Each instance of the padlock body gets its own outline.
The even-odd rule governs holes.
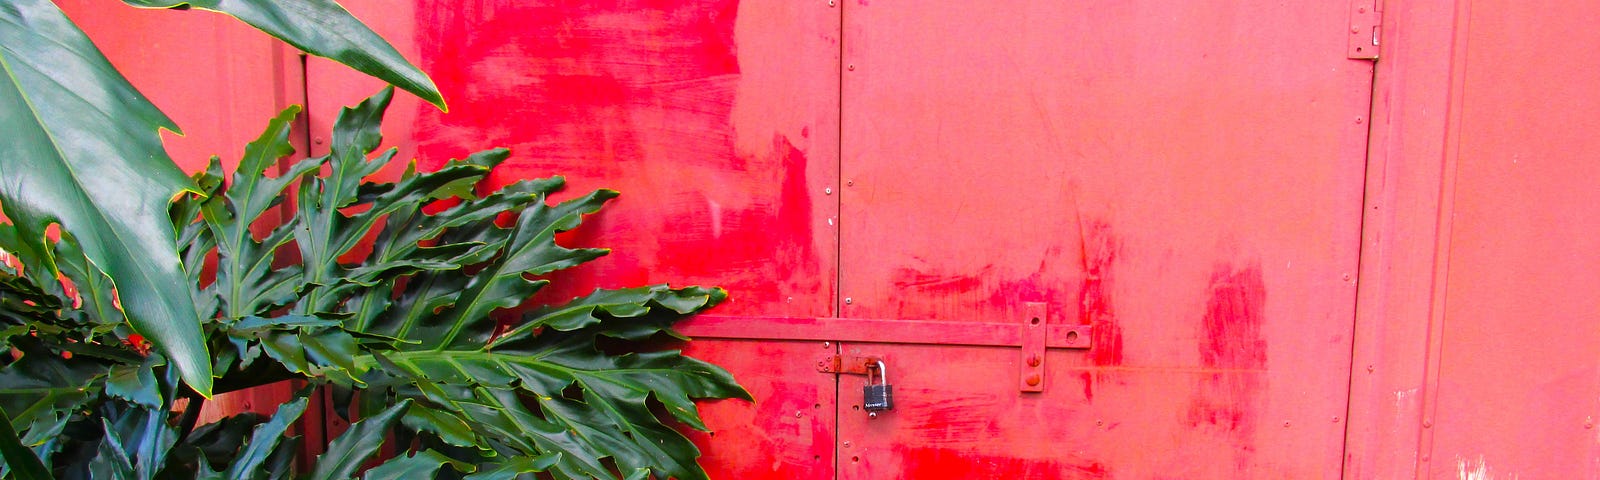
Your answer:
[[[867,411],[885,411],[893,409],[893,399],[892,386],[883,384],[876,385],[865,385],[864,392],[863,408]]]

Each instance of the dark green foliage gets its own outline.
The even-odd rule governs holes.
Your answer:
[[[607,250],[562,247],[554,240],[618,194],[604,189],[552,204],[549,197],[564,186],[561,177],[522,181],[479,196],[479,182],[510,154],[504,150],[482,151],[428,173],[410,169],[392,184],[364,181],[392,159],[395,150],[379,151],[379,123],[392,89],[341,112],[327,155],[295,162],[281,178],[267,175],[291,149],[287,139],[296,108],[274,117],[226,183],[218,160],[193,180],[202,194],[184,194],[171,207],[177,255],[193,267],[214,255],[215,274],[187,271],[219,393],[292,379],[335,390],[336,408],[363,416],[317,460],[309,478],[343,479],[358,476],[363,465],[376,465],[365,478],[520,478],[533,471],[554,478],[703,478],[696,447],[671,426],[705,429],[693,401],[706,398],[750,398],[725,370],[671,351],[628,351],[654,339],[673,336],[672,323],[721,302],[727,294],[716,288],[654,286],[602,291],[556,305],[526,305],[527,298],[561,276],[553,273],[604,256]],[[45,245],[80,295],[31,269],[0,269],[0,345],[17,353],[0,358],[0,407],[7,411],[14,443],[0,435],[8,465],[17,464],[18,444],[58,478],[287,478],[298,447],[288,428],[308,408],[304,396],[280,406],[272,418],[247,413],[196,427],[192,418],[205,399],[179,381],[179,370],[120,323],[103,274],[87,265],[71,237]],[[14,252],[21,248],[10,225],[0,225],[0,248]],[[528,312],[505,328],[494,318],[507,308]],[[399,455],[372,460],[387,440]],[[299,262],[284,266],[278,253],[297,250]]]

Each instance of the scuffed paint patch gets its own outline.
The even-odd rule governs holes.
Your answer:
[[[1482,455],[1480,455],[1475,459],[1466,459],[1458,456],[1456,460],[1458,480],[1493,480],[1497,479],[1506,480],[1513,480],[1517,479],[1517,475],[1504,476],[1496,477],[1486,463]]]
[[[1417,390],[1419,389],[1413,388],[1412,389],[1400,390],[1393,392],[1396,398],[1395,403],[1396,407],[1403,410],[1411,400],[1416,397]]]

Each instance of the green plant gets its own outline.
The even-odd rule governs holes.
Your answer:
[[[133,87],[110,63],[95,46],[50,0],[7,0],[0,3],[0,113],[0,195],[0,207],[16,226],[16,253],[32,268],[54,272],[60,267],[47,242],[47,230],[53,224],[75,239],[90,268],[105,272],[123,300],[119,312],[178,368],[181,378],[204,396],[212,391],[212,374],[198,314],[184,292],[182,268],[171,247],[173,233],[163,220],[168,202],[182,192],[198,191],[163,151],[158,129],[178,131],[178,127]],[[237,18],[314,55],[325,56],[404,88],[443,108],[443,101],[433,83],[382,39],[332,0],[125,0],[137,7],[217,11]]]
[[[617,193],[603,189],[551,205],[547,199],[564,184],[560,177],[520,181],[481,196],[475,193],[490,169],[510,155],[502,149],[479,152],[428,173],[410,169],[392,184],[362,181],[394,158],[393,148],[374,155],[380,142],[379,123],[393,91],[388,89],[338,116],[327,155],[294,162],[281,177],[265,174],[292,150],[287,140],[295,107],[273,119],[226,182],[218,160],[194,179],[200,191],[179,197],[169,210],[177,241],[192,299],[219,392],[296,379],[311,386],[271,417],[243,413],[197,428],[195,416],[207,397],[179,382],[178,370],[160,350],[147,350],[117,312],[107,276],[92,267],[74,235],[44,245],[77,295],[46,268],[0,269],[0,347],[15,352],[0,359],[0,408],[9,413],[13,431],[0,430],[0,449],[13,475],[70,478],[287,478],[297,447],[283,435],[305,408],[309,388],[332,388],[339,411],[354,407],[364,418],[328,446],[308,478],[347,479],[388,440],[402,453],[365,472],[365,478],[515,478],[537,470],[552,478],[703,478],[696,447],[670,425],[704,429],[693,401],[698,398],[751,398],[724,369],[669,351],[644,349],[673,336],[672,323],[724,300],[720,288],[654,286],[596,292],[559,305],[524,305],[525,300],[552,280],[551,273],[601,257],[607,250],[560,247],[555,234],[575,227]],[[0,248],[14,252],[28,247],[17,228],[0,224]],[[294,213],[279,224],[259,224],[265,212],[287,202]],[[298,262],[274,266],[279,249],[297,251]],[[495,312],[522,312],[514,322],[495,321]],[[214,259],[214,275],[200,271],[208,256]],[[369,239],[370,253],[352,252]],[[272,227],[258,238],[251,227]]]

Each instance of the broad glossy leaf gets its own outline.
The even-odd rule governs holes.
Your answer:
[[[403,400],[395,405],[383,411],[351,425],[350,429],[331,442],[327,452],[319,456],[316,467],[309,478],[313,480],[343,480],[352,478],[367,458],[377,452],[385,440],[384,434],[395,425],[411,405],[410,400]]]
[[[561,453],[551,453],[538,456],[518,456],[501,463],[488,465],[480,472],[467,476],[464,480],[513,480],[522,474],[547,471],[561,460]]]
[[[232,415],[194,429],[174,450],[174,456],[185,464],[194,464],[197,476],[205,476],[214,472],[216,477],[221,477],[222,473],[211,467],[214,465],[229,466],[239,454],[254,430],[270,418],[250,411]]]
[[[284,438],[289,429],[305,411],[308,400],[302,396],[278,407],[277,411],[270,420],[256,427],[244,449],[236,458],[226,474],[227,479],[258,479],[268,477],[269,471],[281,471],[287,473],[284,468],[277,469],[269,468],[275,451],[293,451],[292,445],[285,449],[280,441]]]
[[[164,364],[164,360],[157,355],[153,355],[140,364],[121,364],[112,366],[106,384],[106,393],[129,401],[135,404],[149,408],[160,408],[163,400],[154,371],[155,367]]]
[[[167,212],[168,202],[179,192],[196,189],[165,154],[157,129],[177,127],[129,84],[70,20],[50,0],[13,0],[0,3],[0,113],[0,169],[0,207],[15,224],[21,241],[34,254],[47,252],[45,233],[49,225],[59,223],[64,231],[77,239],[86,257],[113,279],[130,324],[170,357],[188,384],[197,391],[209,396],[212,383],[209,357],[179,258],[172,247],[175,243]],[[44,266],[54,273],[53,261]]]
[[[133,456],[126,449],[120,433],[109,421],[102,419],[104,436],[99,444],[98,455],[89,462],[89,469],[92,478],[115,480],[135,480],[139,478],[136,472]]]
[[[152,8],[169,8],[185,6],[227,14],[311,54],[332,59],[406,90],[443,109],[445,104],[435,85],[424,73],[404,59],[390,44],[333,0],[123,0],[130,5]]]
[[[35,454],[21,443],[16,431],[12,428],[9,415],[0,408],[0,418],[6,421],[0,421],[0,459],[4,460],[0,470],[9,470],[10,475],[14,475],[20,480],[48,480],[52,478],[51,474]]]
[[[24,441],[30,446],[41,444],[58,433],[74,410],[85,403],[101,389],[107,369],[104,364],[82,358],[64,359],[41,349],[27,348],[22,358],[0,369],[0,407],[11,414],[10,421],[24,436]]]
[[[362,478],[366,480],[398,480],[429,479],[434,477],[443,466],[449,465],[458,471],[471,472],[476,467],[462,463],[434,450],[424,450],[411,455],[401,455],[375,467],[364,474]]]

